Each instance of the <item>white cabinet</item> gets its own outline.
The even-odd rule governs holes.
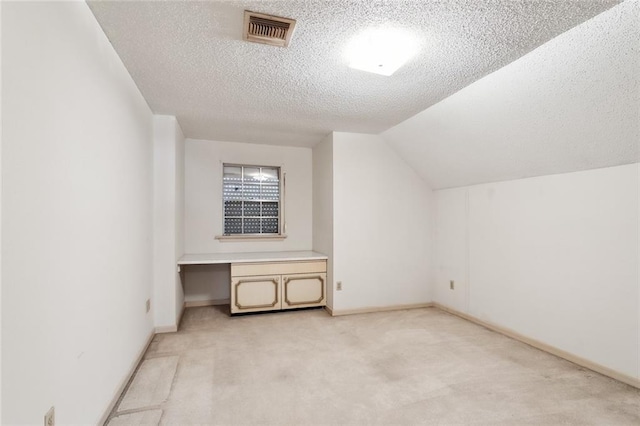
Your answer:
[[[274,310],[281,310],[281,276],[250,276],[248,277],[236,277],[231,280],[231,308],[232,313],[239,312],[250,312]]]
[[[231,313],[253,312],[321,306],[326,304],[326,260],[318,261],[284,262],[231,263]]]
[[[317,306],[323,306],[325,302],[325,291],[326,273],[317,273],[315,274],[306,274],[286,275],[282,276],[282,309],[287,309]]]

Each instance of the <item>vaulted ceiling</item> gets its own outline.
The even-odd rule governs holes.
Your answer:
[[[382,133],[383,137],[432,188],[437,189],[588,170],[640,162],[640,2],[634,0],[625,2],[564,33],[526,55],[468,86],[442,101]]]
[[[246,1],[229,0],[208,2],[169,1],[90,1],[90,7],[153,111],[177,116],[185,136],[192,138],[311,147],[331,131],[380,133],[435,104],[486,75],[508,64],[558,35],[619,3],[615,0],[522,0],[459,0],[314,0]],[[364,29],[380,26],[400,26],[416,34],[420,43],[420,52],[390,78],[348,68],[344,53],[348,41]],[[244,9],[297,19],[297,26],[290,47],[283,48],[251,43],[241,40]]]

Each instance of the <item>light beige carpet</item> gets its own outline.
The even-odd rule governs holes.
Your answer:
[[[133,379],[132,383],[119,404],[118,411],[134,410],[149,407],[158,406],[168,399],[177,367],[179,356],[169,357],[153,358],[144,360],[141,364]]]
[[[150,406],[124,409],[116,405],[110,425],[138,424],[301,425],[443,424],[540,425],[570,424],[583,425],[640,425],[640,390],[608,378],[433,308],[357,315],[332,318],[322,310],[285,312],[229,318],[228,308],[218,307],[187,308],[179,333],[156,335],[143,361],[160,360],[140,378],[134,378],[122,401],[127,401],[129,392],[136,395],[135,401],[144,401],[143,394],[151,389]],[[172,380],[168,394],[159,402],[157,389],[165,389],[169,376]],[[177,371],[172,367],[174,358],[177,362]],[[153,376],[157,386],[149,382]]]

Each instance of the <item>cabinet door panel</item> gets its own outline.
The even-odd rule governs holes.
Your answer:
[[[308,274],[286,275],[282,277],[283,287],[283,295],[282,308],[287,309],[316,306],[325,306],[325,291],[326,273],[317,273],[315,274]]]
[[[274,310],[281,310],[280,283],[280,276],[253,276],[251,277],[232,277],[231,282],[231,313],[250,312]]]

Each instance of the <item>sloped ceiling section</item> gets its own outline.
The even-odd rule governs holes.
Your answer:
[[[467,0],[445,1],[404,0],[311,0],[249,1],[228,0],[201,2],[179,1],[89,1],[92,11],[155,113],[176,115],[186,137],[283,145],[312,146],[332,131],[379,133],[434,104],[489,73],[498,69],[561,33],[615,5],[619,0],[522,0]],[[344,57],[346,43],[355,35],[368,28],[383,25],[400,26],[416,34],[421,45],[420,53],[390,78],[350,69]],[[297,19],[297,25],[290,47],[280,48],[242,41],[243,9]]]
[[[628,1],[563,34],[516,61],[474,83],[448,98],[383,133],[383,137],[432,187],[437,189],[621,165],[639,161],[640,127],[640,2]]]

